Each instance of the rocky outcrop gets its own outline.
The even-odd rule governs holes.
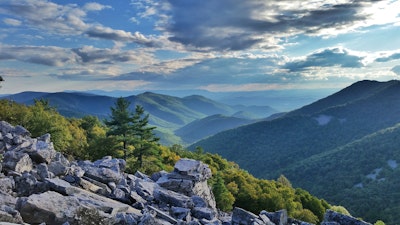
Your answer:
[[[240,208],[236,208],[230,213],[221,212],[217,209],[215,199],[207,181],[212,175],[210,168],[202,162],[189,159],[182,159],[177,162],[172,172],[161,171],[149,176],[138,171],[134,174],[128,174],[124,172],[126,164],[124,160],[112,158],[108,156],[94,162],[86,161],[69,161],[60,153],[55,150],[48,134],[42,136],[38,138],[32,138],[27,130],[20,126],[12,126],[6,122],[0,121],[0,154],[2,161],[0,168],[0,224],[5,221],[9,224],[71,224],[130,224],[149,225],[158,224],[223,225],[277,225],[298,224],[307,225],[307,223],[289,218],[285,209],[275,212],[262,211],[257,215]],[[344,217],[340,217],[329,210],[325,218],[325,224],[368,224]]]
[[[358,219],[351,216],[341,214],[337,212],[331,210],[327,210],[326,214],[325,212],[324,221],[320,224],[325,225],[339,225],[343,224],[356,225],[373,225],[370,223],[368,223]]]

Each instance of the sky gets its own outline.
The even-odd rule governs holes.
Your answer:
[[[385,81],[400,78],[400,0],[200,0],[99,0],[95,1],[75,0],[0,0],[0,75],[4,80],[0,94],[9,94],[27,91],[55,92],[70,90],[82,91],[93,90],[113,91],[202,90],[213,92],[284,90],[335,88],[343,88],[359,80],[372,80]]]

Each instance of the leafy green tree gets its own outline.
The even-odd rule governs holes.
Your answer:
[[[376,225],[385,225],[385,224],[382,220],[378,220],[373,224]]]
[[[2,81],[3,83],[4,79],[1,77],[3,76],[0,76],[0,85]],[[1,89],[1,84],[0,87]]]
[[[287,187],[292,188],[292,184],[291,183],[288,179],[289,178],[287,178],[282,174],[277,180],[277,182]]]
[[[114,157],[118,156],[116,149],[118,145],[116,138],[111,137],[107,137],[106,132],[107,127],[103,124],[101,122],[97,117],[93,116],[85,116],[81,119],[82,121],[80,127],[84,129],[87,138],[88,146],[86,150],[85,157],[92,160],[102,159],[105,156],[110,155]]]
[[[218,173],[215,175],[216,179],[213,185],[212,186],[212,190],[215,197],[216,203],[217,201],[217,206],[220,210],[225,211],[230,211],[232,210],[235,199],[226,186],[225,185],[222,176]]]
[[[341,206],[332,206],[331,209],[332,210],[336,212],[338,212],[345,215],[351,216],[351,215],[345,207]]]

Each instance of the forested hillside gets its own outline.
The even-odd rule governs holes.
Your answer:
[[[364,218],[383,218],[391,224],[400,223],[400,221],[391,219],[386,212],[400,214],[399,209],[394,201],[386,202],[387,207],[383,208],[376,202],[367,204],[371,208],[367,211],[357,203],[369,198],[369,192],[374,193],[377,200],[386,199],[371,190],[365,185],[359,189],[354,189],[360,193],[367,194],[368,197],[355,194],[350,199],[351,188],[358,183],[362,182],[361,179],[374,170],[385,166],[388,160],[399,160],[387,153],[394,151],[387,146],[396,146],[396,139],[387,139],[386,143],[374,144],[362,141],[358,149],[366,149],[343,158],[339,152],[333,157],[318,158],[322,155],[332,154],[360,140],[367,140],[377,132],[382,132],[386,129],[392,130],[400,121],[400,81],[383,82],[369,81],[360,81],[332,95],[296,110],[288,113],[282,117],[274,120],[255,123],[220,133],[194,144],[190,148],[202,147],[205,151],[220,154],[230,160],[234,161],[254,175],[261,178],[275,179],[281,174],[285,174],[292,179],[295,186],[308,188],[320,197],[328,198],[336,204],[346,202],[350,211]],[[381,194],[394,198],[398,197],[394,188]],[[345,158],[348,165],[358,166],[357,169],[349,169],[341,164]],[[370,153],[372,146],[376,146],[374,152],[381,153],[379,157]],[[349,173],[353,176],[348,179],[336,175]],[[315,163],[310,170],[306,169],[309,162]],[[349,197],[347,201],[343,201],[344,193]],[[319,170],[326,165],[327,171]],[[384,154],[387,161],[381,161]],[[358,176],[358,180],[351,179]],[[361,163],[359,159],[365,159]]]
[[[178,144],[187,145],[205,137],[209,135],[214,134],[225,129],[234,127],[238,124],[234,119],[228,120],[225,118],[232,116],[240,118],[244,120],[252,120],[265,118],[278,111],[268,106],[250,106],[238,105],[232,106],[217,102],[199,95],[194,95],[181,98],[167,95],[158,94],[150,92],[146,92],[141,94],[126,97],[131,103],[131,110],[134,110],[134,105],[141,105],[151,115],[149,123],[157,127],[157,134],[161,139],[161,143],[168,145]],[[95,116],[102,120],[109,117],[109,110],[117,98],[84,93],[68,92],[51,93],[37,92],[24,92],[17,94],[3,97],[3,99],[12,100],[23,104],[30,105],[34,104],[34,101],[42,99],[48,101],[49,105],[53,107],[62,115],[68,117],[80,118],[90,115]],[[215,119],[214,132],[210,132],[207,126],[203,125],[203,129],[198,131],[196,136],[186,137],[181,137],[175,131],[183,127],[196,120],[200,120],[218,114],[224,115],[221,122]],[[239,125],[245,124],[241,122]]]
[[[154,128],[147,125],[148,114],[143,113],[141,106],[134,111],[129,112],[128,107],[129,103],[123,101],[115,103],[111,110],[112,118],[105,125],[93,116],[87,116],[80,119],[70,119],[62,116],[44,100],[36,101],[34,105],[28,106],[5,100],[0,100],[0,119],[15,125],[19,124],[29,129],[34,137],[50,132],[55,149],[65,154],[70,158],[83,159],[99,159],[106,155],[117,157],[126,157],[127,163],[127,170],[132,172],[139,170],[148,174],[162,170],[171,171],[175,163],[181,158],[191,158],[203,161],[210,166],[213,176],[209,183],[212,187],[217,203],[218,208],[228,211],[237,206],[257,213],[261,210],[276,211],[282,209],[287,209],[290,216],[295,218],[314,223],[321,221],[326,209],[333,207],[325,201],[319,199],[302,189],[292,187],[289,180],[283,176],[276,180],[258,179],[239,167],[236,163],[228,161],[217,154],[203,153],[201,149],[191,152],[178,145],[168,147],[158,144],[149,131]],[[126,126],[115,122],[124,117],[131,118],[133,122],[125,125],[132,128],[126,130]],[[343,207],[334,207],[344,212]]]

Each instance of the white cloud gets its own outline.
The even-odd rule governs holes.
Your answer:
[[[5,18],[4,20],[3,18],[3,23],[4,23],[11,26],[19,26],[23,23],[19,20],[18,20],[10,18]]]
[[[151,47],[157,45],[155,40],[146,37],[139,32],[132,33],[127,31],[110,28],[97,23],[86,23],[87,11],[98,11],[110,7],[93,2],[87,3],[81,8],[75,4],[60,5],[55,3],[43,0],[16,0],[4,3],[4,7],[0,9],[0,13],[3,14],[13,15],[21,20],[29,27],[35,30],[39,29],[43,32],[55,35],[73,36],[76,35],[86,35],[90,37],[122,42],[134,43]]]
[[[94,2],[89,2],[91,3],[86,3],[83,7],[84,10],[89,11],[100,11],[104,9],[109,9],[113,7],[105,5],[104,5]]]

